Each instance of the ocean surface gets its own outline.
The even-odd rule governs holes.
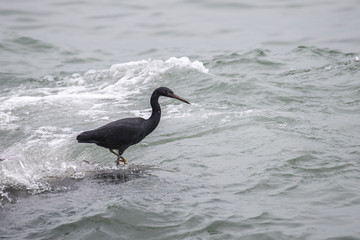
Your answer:
[[[182,0],[120,1],[35,0],[2,2],[0,9],[0,239],[235,239],[258,240],[305,239],[360,239],[360,0],[294,1],[271,0],[249,1]],[[164,85],[192,103],[188,105],[174,99],[161,97],[162,118],[158,127],[140,143],[129,148],[124,154],[130,164],[115,166],[116,157],[107,150],[92,144],[78,144],[75,137],[80,133],[124,117],[149,117],[151,113],[149,98],[154,89]]]

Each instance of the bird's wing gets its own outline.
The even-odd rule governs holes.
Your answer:
[[[107,144],[112,145],[112,144],[116,145],[120,144],[131,145],[137,143],[139,138],[141,138],[143,132],[145,119],[139,118],[127,118],[112,122],[96,129],[87,132],[88,134],[88,138],[91,142],[96,143],[100,145],[105,145]]]

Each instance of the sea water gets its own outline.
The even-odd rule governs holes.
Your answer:
[[[359,239],[360,205],[360,118],[359,1],[155,1],[38,1],[10,1],[0,7],[0,221],[0,239]],[[141,142],[125,151],[129,165],[115,165],[116,157],[106,149],[90,144],[77,144],[76,137],[79,133],[125,117],[149,117],[151,113],[149,99],[153,89],[165,85],[192,104],[188,105],[176,100],[161,97],[162,117],[157,129]]]

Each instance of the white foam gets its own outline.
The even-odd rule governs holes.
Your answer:
[[[178,58],[172,57],[167,60],[164,62],[174,64],[174,66],[178,66],[180,67],[194,69],[204,73],[208,73],[209,71],[208,69],[204,67],[203,63],[199,61],[193,61],[192,63],[188,57],[184,57]]]
[[[8,111],[4,112],[0,112],[0,122],[1,122],[0,126],[0,130],[4,130],[5,131],[10,130],[14,130],[18,128],[19,126],[14,122],[18,122],[20,119],[19,117],[12,115],[11,111]]]
[[[122,101],[127,97],[141,92],[142,87],[148,83],[158,80],[159,75],[172,69],[190,69],[208,74],[209,70],[205,68],[201,62],[197,61],[192,61],[186,57],[177,58],[172,57],[165,61],[161,60],[143,60],[112,65],[109,69],[101,70],[90,70],[83,74],[75,73],[71,75],[60,78],[49,75],[44,76],[42,79],[50,82],[56,82],[56,86],[28,89],[21,89],[7,97],[0,98],[2,103],[0,107],[0,113],[2,113],[0,120],[2,124],[1,118],[12,118],[11,114],[5,117],[5,112],[24,107],[29,107],[29,105],[38,105],[42,103],[55,104],[66,102],[73,102],[91,99],[97,100],[106,99]],[[13,120],[18,119],[15,117]]]

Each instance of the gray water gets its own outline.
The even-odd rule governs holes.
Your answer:
[[[145,1],[39,1],[5,1],[0,7],[0,239],[288,239],[360,239],[360,133],[360,49],[360,1]],[[140,143],[129,148],[124,154],[130,164],[115,166],[115,156],[107,150],[90,144],[78,144],[75,139],[77,134],[121,118],[138,116],[146,118],[151,114],[149,98],[153,90],[160,86],[167,86],[189,101],[191,106],[173,99],[161,98],[162,118],[158,128]]]

